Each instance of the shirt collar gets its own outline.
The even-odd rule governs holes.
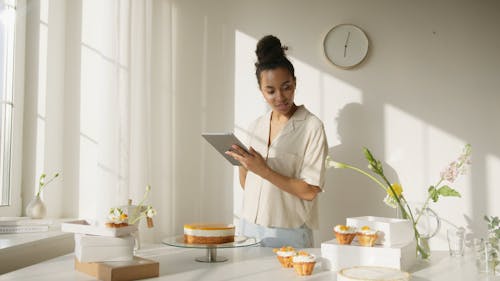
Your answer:
[[[280,134],[280,136],[286,135],[287,134],[293,131],[300,122],[305,120],[308,112],[304,105],[300,105],[296,110],[292,116],[290,118]],[[270,124],[270,120],[272,112],[271,110],[268,114],[268,124]]]

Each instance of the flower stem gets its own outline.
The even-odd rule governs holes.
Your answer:
[[[36,192],[36,196],[40,196],[40,195],[44,188],[45,187],[52,181],[59,176],[59,173],[55,173],[53,177],[46,182],[44,183],[40,182],[39,184],[39,188],[37,194]]]
[[[131,224],[133,224],[139,220],[142,216],[142,206],[144,202],[147,198],[148,194],[151,189],[150,185],[146,185],[146,190],[141,201],[139,203],[135,209],[134,213],[134,217],[131,222]]]
[[[371,175],[364,171],[356,167],[352,166],[351,166],[347,164],[342,163],[342,165],[346,168],[348,168],[356,171],[363,174],[371,179],[379,185],[383,190],[387,192],[387,188],[377,179]]]
[[[431,194],[428,194],[427,198],[422,207],[421,212],[419,212],[417,217],[415,221],[415,226],[418,223],[423,213],[423,212],[427,207],[429,203],[431,198]],[[442,183],[443,179],[442,177],[434,187],[437,188]]]

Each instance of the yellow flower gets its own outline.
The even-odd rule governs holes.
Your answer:
[[[118,218],[122,221],[124,221],[128,218],[127,214],[123,213],[119,215],[121,216]]]
[[[395,193],[398,198],[400,197],[403,191],[402,186],[398,183],[394,183],[391,185],[392,189]],[[387,192],[389,196],[393,197],[393,192],[388,187]]]

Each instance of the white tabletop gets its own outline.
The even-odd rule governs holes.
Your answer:
[[[217,251],[218,255],[228,257],[229,261],[218,263],[206,263],[196,262],[195,258],[206,254],[206,250],[179,248],[163,245],[153,245],[139,251],[137,255],[146,258],[155,260],[160,262],[160,277],[148,280],[244,280],[261,281],[270,280],[274,281],[283,280],[336,280],[336,271],[326,271],[321,264],[321,258],[317,263],[312,276],[300,277],[291,269],[282,268],[276,258],[271,248],[265,248],[256,246],[232,249],[221,249]],[[420,261],[411,269],[412,281],[443,281],[500,280],[500,277],[491,277],[477,272],[472,255],[469,253],[463,257],[455,258],[449,257],[448,252],[433,252],[430,261]],[[95,280],[90,276],[74,270],[74,254],[69,254],[11,272],[0,276],[0,280],[47,280],[55,281],[59,280],[72,281]],[[306,249],[306,250],[320,257],[320,248]]]

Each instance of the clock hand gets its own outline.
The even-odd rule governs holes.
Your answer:
[[[345,43],[344,48],[344,57],[346,57],[346,53],[347,45],[349,40],[350,34],[350,32],[348,32]]]

